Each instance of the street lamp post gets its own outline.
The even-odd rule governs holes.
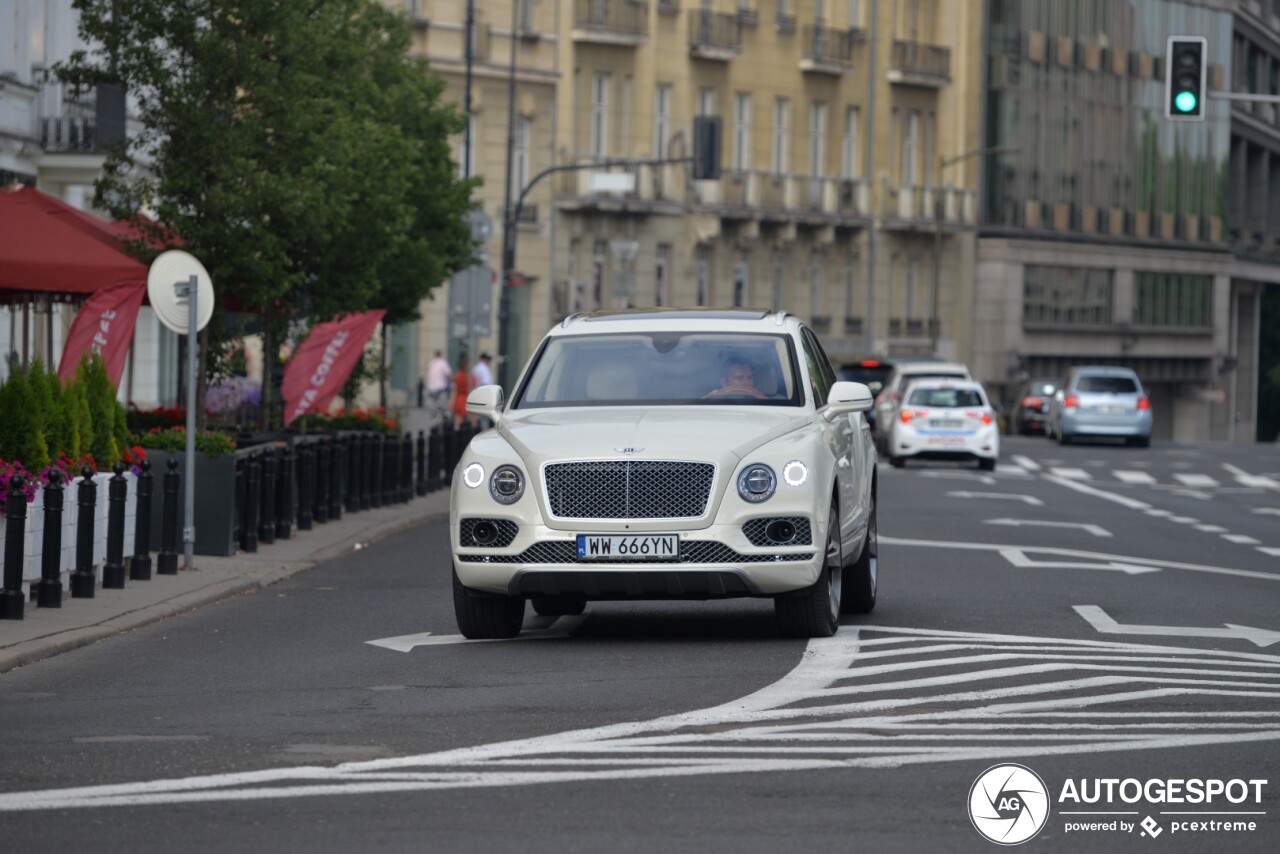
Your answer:
[[[931,290],[930,347],[932,354],[937,355],[940,333],[940,297],[939,286],[941,263],[942,231],[943,212],[945,201],[943,191],[943,174],[948,167],[972,158],[993,155],[1017,153],[1019,149],[1005,146],[996,146],[971,151],[950,157],[940,157],[934,205],[935,221],[934,226],[934,266]]]

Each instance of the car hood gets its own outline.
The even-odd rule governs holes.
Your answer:
[[[703,407],[604,407],[540,410],[506,415],[497,428],[532,470],[546,461],[569,459],[601,459],[610,458],[708,460],[730,469],[755,448],[803,426],[813,417],[802,410],[767,407]]]

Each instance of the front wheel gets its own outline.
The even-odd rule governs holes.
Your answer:
[[[462,636],[471,639],[494,639],[511,638],[518,634],[522,626],[524,611],[524,598],[482,593],[463,586],[455,570],[452,577],[456,621]]]
[[[878,539],[876,503],[874,493],[871,497],[871,504],[867,530],[859,557],[850,568],[844,580],[841,602],[841,612],[863,614],[873,612],[876,602],[878,583]]]
[[[830,510],[824,562],[817,581],[798,595],[775,598],[775,615],[779,630],[785,636],[811,638],[830,637],[836,633],[842,601],[843,564],[841,555],[837,513],[834,507]]]

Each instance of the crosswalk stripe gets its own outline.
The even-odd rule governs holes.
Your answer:
[[[1219,482],[1215,479],[1207,475],[1199,474],[1193,474],[1175,473],[1173,477],[1186,486],[1196,488],[1212,488],[1218,486]]]
[[[1239,534],[1222,534],[1221,538],[1230,542],[1241,544],[1256,545],[1260,544],[1260,541],[1247,535]]]
[[[1082,469],[1078,468],[1056,467],[1050,469],[1050,473],[1055,476],[1072,480],[1091,480],[1091,475]]]
[[[1125,483],[1138,484],[1153,484],[1157,481],[1152,475],[1146,472],[1127,470],[1117,470],[1113,472],[1115,477]]]

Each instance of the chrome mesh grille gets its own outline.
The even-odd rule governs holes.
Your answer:
[[[744,534],[753,545],[763,547],[775,547],[780,544],[771,542],[765,534],[765,530],[769,523],[776,521],[787,521],[795,526],[796,533],[794,539],[785,545],[808,545],[812,544],[810,523],[808,519],[803,517],[776,517],[752,519],[742,525]]]
[[[716,468],[711,463],[637,460],[603,460],[550,464],[544,468],[545,486],[552,516],[568,519],[668,519],[701,517],[706,511]]]
[[[577,542],[570,540],[536,542],[520,554],[512,555],[457,554],[457,560],[464,562],[508,563],[517,564],[606,564],[624,567],[634,565],[635,561],[604,560],[596,558],[580,558],[577,553]],[[815,556],[813,551],[779,554],[743,555],[730,547],[716,541],[681,541],[680,557],[642,562],[648,564],[662,563],[735,564],[810,561]]]

